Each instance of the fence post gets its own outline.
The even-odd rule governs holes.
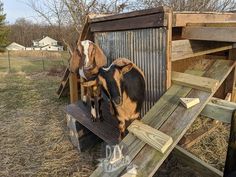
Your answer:
[[[45,67],[43,55],[43,50],[42,52],[42,61],[43,67],[43,71],[45,71]]]
[[[10,73],[11,69],[10,56],[10,51],[8,49],[8,70]]]

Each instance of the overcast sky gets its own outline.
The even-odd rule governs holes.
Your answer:
[[[30,20],[34,21],[37,20],[37,16],[32,9],[25,4],[25,2],[28,0],[2,0],[2,1],[4,4],[4,11],[7,15],[7,21],[10,23],[14,23],[17,18],[23,17]]]

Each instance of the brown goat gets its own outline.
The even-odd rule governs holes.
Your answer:
[[[140,118],[140,114],[142,106],[145,96],[145,81],[143,72],[133,63],[129,60],[124,58],[119,58],[114,61],[108,68],[100,68],[98,78],[106,95],[107,95],[111,103],[114,110],[115,115],[119,121],[120,137],[123,136],[126,128],[125,125],[125,121],[133,120]]]
[[[100,93],[99,88],[96,84],[96,81],[94,85],[86,84],[87,81],[91,82],[94,80],[96,80],[99,69],[107,64],[107,59],[102,50],[96,44],[91,41],[87,40],[84,41],[80,41],[77,43],[77,47],[74,51],[72,57],[70,61],[70,71],[74,73],[76,73],[83,79],[82,86],[84,85],[87,91],[86,95],[84,95],[83,100],[84,103],[88,102],[87,101],[87,97],[89,97],[91,105],[91,116],[94,122],[97,118],[101,118],[101,112],[100,107],[101,97]]]

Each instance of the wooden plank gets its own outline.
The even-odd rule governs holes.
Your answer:
[[[234,13],[205,13],[187,12],[181,12],[183,13],[176,12],[175,14],[174,12],[173,22],[173,26],[178,27],[184,27],[189,23],[204,23],[217,22],[236,21],[236,14]]]
[[[236,22],[234,21],[230,21],[226,22],[214,22],[208,23],[210,22],[204,23],[187,23],[186,27],[187,26],[196,27],[236,27]]]
[[[129,132],[133,133],[133,134],[141,140],[148,144],[157,150],[163,153],[167,150],[167,148],[171,145],[173,141],[171,137],[163,133],[158,130],[151,127],[145,124],[140,121],[136,120],[134,120],[128,128]]]
[[[166,89],[168,89],[171,85],[171,73],[172,67],[171,69],[172,65],[171,60],[172,54],[171,56],[172,50],[172,14],[173,16],[172,11],[170,12],[165,14],[167,21],[167,32],[166,41],[167,45],[166,52]]]
[[[160,6],[160,7],[150,9],[146,10],[132,11],[134,12],[123,13],[109,16],[96,18],[89,20],[94,23],[95,22],[97,22],[108,21],[121,19],[134,17],[141,16],[143,16],[153,14],[159,13],[168,12],[171,10],[167,7]]]
[[[226,92],[228,92],[232,93],[231,101],[234,102],[236,102],[236,91],[235,87],[236,83],[236,69],[234,69],[234,70],[231,74],[227,81],[226,86]],[[236,48],[232,48],[234,49],[229,50],[229,54],[228,58],[232,60],[236,61]]]
[[[182,31],[182,38],[193,40],[213,41],[234,42],[236,42],[236,27],[220,27],[222,28],[214,27],[184,27]]]
[[[187,149],[191,147],[196,143],[202,139],[204,137],[208,135],[217,128],[218,124],[219,125],[221,124],[217,121],[213,121],[212,125],[210,127],[206,126],[202,126],[201,128],[190,134],[186,136],[186,135],[180,140],[179,145],[184,148]]]
[[[230,131],[230,135],[228,148],[226,161],[225,165],[224,176],[226,177],[231,174],[231,173],[236,172],[236,113],[235,111],[232,115],[231,127]]]
[[[79,98],[78,95],[78,88],[77,79],[77,75],[73,73],[70,73],[69,78],[70,95],[70,102],[73,103],[77,102]]]
[[[218,120],[225,123],[230,123],[231,121],[232,114],[235,109],[236,109],[236,103],[231,102],[224,100],[216,98],[212,98],[206,106],[201,113],[201,115],[217,120]]]
[[[231,101],[232,95],[231,93],[227,93],[226,98],[225,96],[225,100],[230,101]]]
[[[173,83],[178,84],[189,87],[201,90],[203,91],[212,92],[216,91],[216,88],[218,88],[219,82],[219,81],[214,79],[203,77],[196,76],[189,74],[177,72],[172,72],[172,81]]]
[[[148,112],[143,118],[142,120],[144,123],[156,128],[159,129],[163,124],[172,114],[174,110],[179,107],[179,97],[186,97],[192,89],[185,87],[173,84],[167,91],[153,107]],[[154,174],[151,172],[155,172],[158,167],[163,162],[165,158],[161,156],[161,158],[158,157],[156,158],[152,156],[157,152],[151,151],[147,153],[145,143],[138,139],[136,137],[129,133],[122,141],[120,144],[125,146],[127,151],[123,155],[128,155],[131,160],[140,155],[140,156],[148,154],[147,159],[144,164],[140,164],[140,160],[138,163],[140,168],[147,170],[147,174]],[[222,65],[221,69],[222,73],[220,74],[214,73],[214,77],[218,78],[222,78],[223,75],[226,71],[230,70],[230,63],[223,61],[216,61],[212,67]],[[125,167],[121,168],[115,172],[107,174],[104,172],[102,167],[98,167],[91,176],[93,177],[98,176],[106,176],[104,175],[113,176],[119,176],[121,172],[125,169]],[[203,70],[209,66],[205,63]],[[181,119],[184,120],[180,116],[176,116],[177,119]],[[146,166],[150,161],[150,168]],[[190,119],[185,115],[184,119]],[[169,155],[165,153],[165,157]],[[173,130],[172,127],[170,127],[170,130]],[[145,153],[140,151],[145,150]],[[144,174],[143,176],[149,176]],[[210,63],[212,61],[207,61]],[[148,151],[152,149],[151,147]],[[157,165],[158,166],[154,166],[154,164]],[[145,146],[145,149],[142,148]],[[168,149],[167,151],[171,152]],[[161,161],[158,161],[159,158]],[[139,175],[142,176],[142,174]],[[182,121],[185,122],[187,121]]]
[[[227,50],[232,49],[232,44],[230,43],[221,42],[203,41],[182,40],[175,40],[177,41],[172,41],[172,54],[171,61],[175,61],[193,57],[195,57],[208,54]]]
[[[92,23],[90,25],[91,32],[99,32],[116,31],[134,29],[138,29],[156,27],[160,27],[167,26],[167,21],[166,21],[164,13],[159,13],[155,14],[150,14],[150,15],[134,17],[121,19],[109,21],[100,22]]]
[[[85,106],[82,102],[83,101],[80,101],[76,104],[72,104],[67,106],[66,110],[67,114],[68,114],[78,121],[81,124],[85,127],[103,140],[107,143],[111,145],[115,144],[119,142],[119,134],[118,123],[116,119],[114,118],[112,118],[112,116],[108,111],[107,109],[104,109],[105,107],[104,103],[102,106],[104,122],[103,120],[102,122],[98,120],[97,122],[92,122],[91,118],[91,115],[88,107]]]
[[[179,146],[176,146],[173,151],[173,153],[179,160],[179,161],[184,163],[188,166],[192,168],[193,170],[198,172],[203,177],[221,177],[223,176],[223,172],[222,172],[206,163],[189,152]]]

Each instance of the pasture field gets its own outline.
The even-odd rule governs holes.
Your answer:
[[[68,98],[58,99],[56,93],[60,80],[60,76],[63,71],[63,66],[50,64],[48,69],[44,71],[42,69],[41,61],[32,62],[30,59],[20,59],[15,59],[14,70],[8,73],[4,63],[0,60],[0,177],[6,177],[37,176],[39,177],[56,176],[67,177],[65,176],[82,177],[89,176],[96,167],[97,159],[101,157],[101,145],[99,144],[93,148],[79,154],[69,141],[68,132],[66,125],[64,109],[68,102]],[[191,147],[188,150],[213,166],[221,170],[223,169],[226,153],[229,130],[229,125],[221,124],[214,131]],[[183,165],[171,156],[163,165],[155,176],[158,177],[198,177],[198,175],[189,168]],[[196,131],[204,125],[207,126],[211,124],[210,120],[204,117],[199,117],[188,132],[189,133]]]
[[[68,63],[68,59],[66,58],[58,59],[52,59],[36,57],[29,57],[25,58],[21,57],[10,57],[10,59],[9,60],[7,56],[3,56],[5,57],[0,57],[0,72],[8,72],[10,71],[11,73],[18,72],[23,72],[27,73],[38,72],[48,71],[51,69],[61,68],[62,67],[67,65]]]

